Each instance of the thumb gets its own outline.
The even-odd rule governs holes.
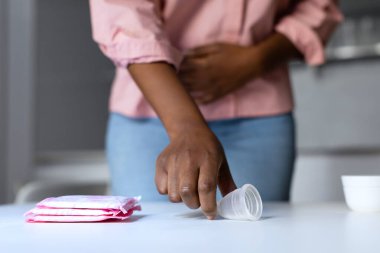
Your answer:
[[[229,193],[233,191],[237,188],[235,183],[230,172],[229,166],[227,161],[225,158],[219,170],[218,184],[219,190],[220,190],[223,197]]]

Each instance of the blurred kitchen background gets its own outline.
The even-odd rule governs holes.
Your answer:
[[[99,51],[96,44],[92,41],[88,5],[87,0],[0,0],[0,203],[31,200],[44,194],[54,195],[62,193],[100,194],[107,192],[108,172],[103,150],[107,115],[107,101],[114,70],[112,65]],[[301,63],[291,64],[295,98],[297,106],[296,113],[298,133],[298,159],[292,189],[292,202],[344,200],[339,175],[346,174],[380,174],[380,0],[345,0],[340,2],[346,19],[335,34],[327,50],[328,63],[321,67],[311,68]]]

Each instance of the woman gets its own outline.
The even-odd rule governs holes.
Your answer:
[[[216,188],[224,195],[236,188],[232,174],[238,186],[248,182],[256,185],[265,200],[288,200],[290,184],[295,156],[294,125],[292,114],[293,102],[287,66],[289,60],[302,57],[310,66],[324,63],[323,46],[342,17],[334,0],[277,1],[273,0],[194,0],[190,1],[172,0],[90,0],[93,36],[103,53],[113,61],[117,67],[110,100],[110,116],[107,137],[107,153],[111,174],[113,195],[143,195],[144,199],[158,199],[154,184],[160,194],[168,195],[172,202],[183,202],[190,208],[200,208],[210,220],[216,216]]]

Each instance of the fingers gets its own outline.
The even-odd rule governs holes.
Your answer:
[[[180,66],[180,71],[184,73],[192,72],[196,71],[200,69],[206,69],[209,67],[209,63],[210,59],[207,57],[196,58],[194,57],[187,57],[189,56],[185,57]]]
[[[209,84],[203,79],[203,80],[199,78],[189,75],[180,75],[180,79],[186,89],[190,92],[197,92],[202,91],[208,88]]]
[[[165,160],[164,156],[161,155],[157,158],[156,163],[156,167],[155,182],[157,189],[160,194],[164,195],[168,194],[168,187],[167,189],[168,181],[168,177],[167,172],[165,168]]]
[[[226,95],[225,91],[218,87],[220,86],[216,84],[216,85],[212,87],[208,87],[203,90],[197,91],[196,95],[193,96],[193,97],[198,104],[207,104],[213,102]]]
[[[205,215],[209,219],[214,219],[217,215],[216,192],[218,183],[219,183],[223,196],[236,187],[229,172],[228,163],[223,164],[217,156],[213,157],[208,156],[200,158],[199,154],[193,157],[191,154],[183,153],[176,156],[165,155],[164,151],[157,160],[156,165],[156,171],[155,180],[158,191],[162,194],[168,194],[169,198],[171,202],[179,202],[183,201],[189,208],[195,209],[200,207]],[[199,167],[198,162],[200,159],[204,161],[203,165]],[[218,182],[218,181],[228,180],[225,182]]]
[[[182,82],[188,90],[192,91],[201,90],[207,88],[211,83],[208,79],[210,78],[209,74],[206,67],[205,68],[205,63],[202,59],[202,61],[187,61],[185,60],[181,65],[179,72],[179,77]]]
[[[190,92],[193,97],[198,103],[202,104],[206,104],[214,101],[220,97],[221,90],[219,89],[217,84],[211,81],[207,75],[202,77],[202,75],[197,73],[191,74],[193,73],[185,74],[180,72],[179,77],[187,91]]]
[[[228,163],[226,159],[225,158],[219,170],[218,183],[219,188],[221,193],[223,197],[237,188],[230,171]]]
[[[181,197],[179,193],[179,183],[180,167],[178,167],[178,157],[172,157],[167,165],[168,177],[168,196],[170,201],[173,202],[181,202]]]
[[[179,202],[184,201],[187,206],[194,209],[198,208],[200,205],[198,196],[197,185],[199,173],[198,166],[193,161],[191,156],[187,153],[173,156],[163,153],[158,158],[156,164],[156,171],[155,180],[157,188],[160,194],[167,194],[171,202]]]
[[[200,57],[205,55],[214,54],[220,52],[222,45],[221,43],[213,43],[213,44],[197,47],[192,49],[188,51],[187,55],[193,57]]]
[[[204,92],[200,95],[196,97],[195,98],[196,102],[200,104],[207,104],[212,102],[218,99],[219,97],[219,96],[216,92],[212,91],[213,92]]]
[[[217,171],[217,165],[209,162],[200,169],[198,183],[198,189],[199,197],[201,208],[203,212],[208,219],[214,219],[217,214],[216,194],[217,184],[217,177],[216,179]]]
[[[196,209],[200,207],[200,204],[198,196],[197,184],[199,175],[199,169],[195,167],[195,164],[192,164],[188,158],[187,160],[185,160],[182,166],[182,172],[180,176],[180,183],[179,187],[180,195],[182,200],[189,208]]]

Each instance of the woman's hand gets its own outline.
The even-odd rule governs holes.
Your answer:
[[[179,202],[183,201],[188,207],[195,209],[200,207],[208,219],[212,219],[217,215],[216,192],[218,185],[223,196],[237,188],[230,173],[223,149],[220,143],[211,131],[202,127],[192,125],[180,131],[181,135],[172,136],[170,143],[158,157],[156,165],[156,173],[155,180],[158,191],[162,194],[168,194],[169,198],[172,202]]]
[[[212,220],[216,214],[216,189],[218,184],[223,196],[236,188],[231,176],[223,150],[219,142],[208,126],[201,113],[191,97],[180,82],[174,69],[169,64],[157,62],[158,63],[134,64],[129,65],[128,70],[140,88],[145,97],[156,111],[164,125],[171,142],[158,158],[155,180],[159,193],[168,194],[172,201],[183,201],[191,208],[201,207],[207,217]]]
[[[207,218],[212,219],[217,215],[216,192],[218,186],[223,196],[234,190],[236,186],[232,178],[221,144],[205,123],[193,109],[193,105],[187,102],[188,98],[184,93],[183,86],[176,86],[171,71],[167,73],[168,69],[161,65],[148,64],[144,66],[131,66],[129,69],[142,90],[150,101],[156,107],[170,138],[170,143],[157,159],[155,180],[158,191],[162,194],[168,194],[171,201],[176,202],[182,201],[190,208],[201,208]],[[199,90],[213,92],[211,99],[217,99],[217,96],[222,96],[246,82],[245,72],[238,72],[238,66],[246,66],[248,62],[243,62],[243,48],[236,46],[217,44],[212,46],[195,49],[186,59],[182,66],[181,73],[188,73],[194,77],[193,70],[202,80],[202,76],[209,77],[209,82]],[[241,58],[235,60],[235,72],[226,64],[217,66],[218,62],[238,53]],[[202,68],[198,69],[197,62],[205,59],[210,61],[210,70],[214,72],[208,73]],[[184,82],[191,91],[197,90],[196,82]],[[228,75],[221,76],[219,66],[228,69]],[[169,86],[172,88],[163,90],[163,86]],[[204,97],[204,102],[208,101],[208,97]],[[150,69],[151,75],[146,75]],[[154,84],[161,82],[161,86]],[[217,83],[213,81],[215,76]],[[148,85],[149,82],[156,85]],[[225,78],[230,79],[228,83]],[[222,92],[217,91],[219,87]]]
[[[180,67],[179,76],[182,82],[188,90],[199,103],[208,103],[216,100],[238,89],[251,79],[261,75],[263,71],[263,63],[261,59],[260,51],[253,47],[245,47],[236,45],[221,43],[216,43],[192,49],[186,56]]]

